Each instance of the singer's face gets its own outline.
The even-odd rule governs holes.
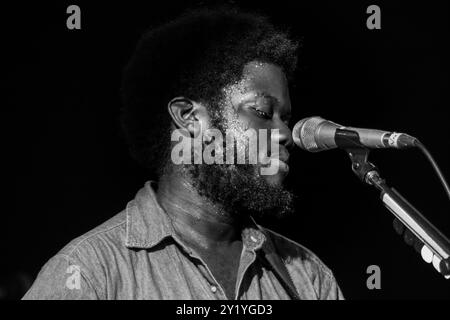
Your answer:
[[[288,123],[291,111],[291,106],[286,77],[279,67],[270,64],[253,62],[246,65],[242,79],[236,83],[224,88],[224,98],[215,112],[211,113],[210,118],[206,122],[211,126],[218,126],[223,133],[231,132],[237,141],[248,130],[256,132],[257,140],[257,163],[235,164],[189,165],[190,171],[196,187],[199,192],[214,202],[224,205],[231,212],[238,214],[245,212],[255,213],[260,215],[271,214],[282,216],[293,212],[293,194],[284,188],[283,181],[288,173],[288,166],[289,156],[288,149],[293,143]],[[263,174],[262,167],[277,168],[270,174]],[[241,151],[236,143],[236,151],[235,155]],[[267,130],[262,135],[258,135],[261,129]],[[268,159],[270,166],[266,165]]]
[[[265,174],[258,170],[262,178],[272,185],[280,185],[289,172],[289,154],[288,150],[293,144],[291,132],[288,126],[291,115],[291,105],[288,87],[288,82],[281,68],[271,64],[256,62],[251,62],[245,66],[242,80],[225,89],[229,105],[233,108],[235,115],[229,114],[224,117],[230,122],[228,129],[239,131],[238,126],[248,129],[254,129],[258,134],[258,143],[257,149],[258,153],[258,163],[266,163],[270,161],[266,168]],[[266,139],[266,144],[259,141],[260,136]],[[271,166],[274,170],[268,170]],[[263,136],[259,135],[261,131]]]

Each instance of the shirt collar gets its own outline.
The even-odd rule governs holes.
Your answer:
[[[125,245],[130,248],[136,248],[149,249],[155,246],[163,240],[168,237],[176,238],[174,229],[170,220],[166,213],[157,202],[156,196],[154,190],[155,182],[148,181],[143,188],[139,190],[134,199],[127,204],[126,211],[126,236]],[[267,237],[263,228],[256,224],[251,216],[249,222],[242,232],[242,239],[244,247],[252,251],[256,251],[264,246]]]

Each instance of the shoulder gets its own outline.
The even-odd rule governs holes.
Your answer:
[[[300,260],[304,263],[307,263],[313,270],[311,271],[319,271],[324,273],[329,276],[331,276],[332,272],[322,260],[311,250],[287,237],[267,228],[263,228],[269,236],[272,242],[275,246],[280,257],[287,263],[289,263],[293,260]]]
[[[126,212],[122,211],[107,221],[95,228],[71,241],[55,255],[49,259],[41,269],[34,283],[23,299],[102,299],[105,295],[105,285],[108,275],[107,266],[112,263],[124,244],[126,217]]]
[[[343,297],[333,273],[329,267],[312,251],[304,246],[278,233],[267,228],[262,228],[269,237],[274,246],[277,253],[285,264],[293,280],[297,287],[303,288],[304,291],[309,289],[318,299],[342,299]]]
[[[127,217],[126,210],[123,211],[86,233],[76,238],[71,241],[57,253],[56,257],[64,257],[80,268],[85,273],[86,277],[92,279],[93,282],[99,285],[104,284],[111,270],[117,270],[117,264],[121,263],[120,257],[124,257],[124,253],[128,251],[125,245],[126,237],[126,227]]]
[[[124,246],[126,235],[126,218],[127,220],[126,210],[123,210],[105,222],[82,235],[72,240],[59,251],[58,254],[74,258],[80,255],[88,253],[93,250],[98,251],[103,251],[109,248]]]

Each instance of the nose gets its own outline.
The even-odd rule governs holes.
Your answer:
[[[279,144],[284,146],[288,150],[292,149],[294,142],[293,143],[292,132],[291,130],[286,123],[280,120],[279,120],[277,124],[273,129],[278,129],[278,138]],[[276,136],[274,133],[274,138],[276,138]]]

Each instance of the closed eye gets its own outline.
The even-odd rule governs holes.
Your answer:
[[[268,113],[254,107],[250,107],[258,114],[259,117],[266,119],[271,119],[272,117],[272,115]]]

